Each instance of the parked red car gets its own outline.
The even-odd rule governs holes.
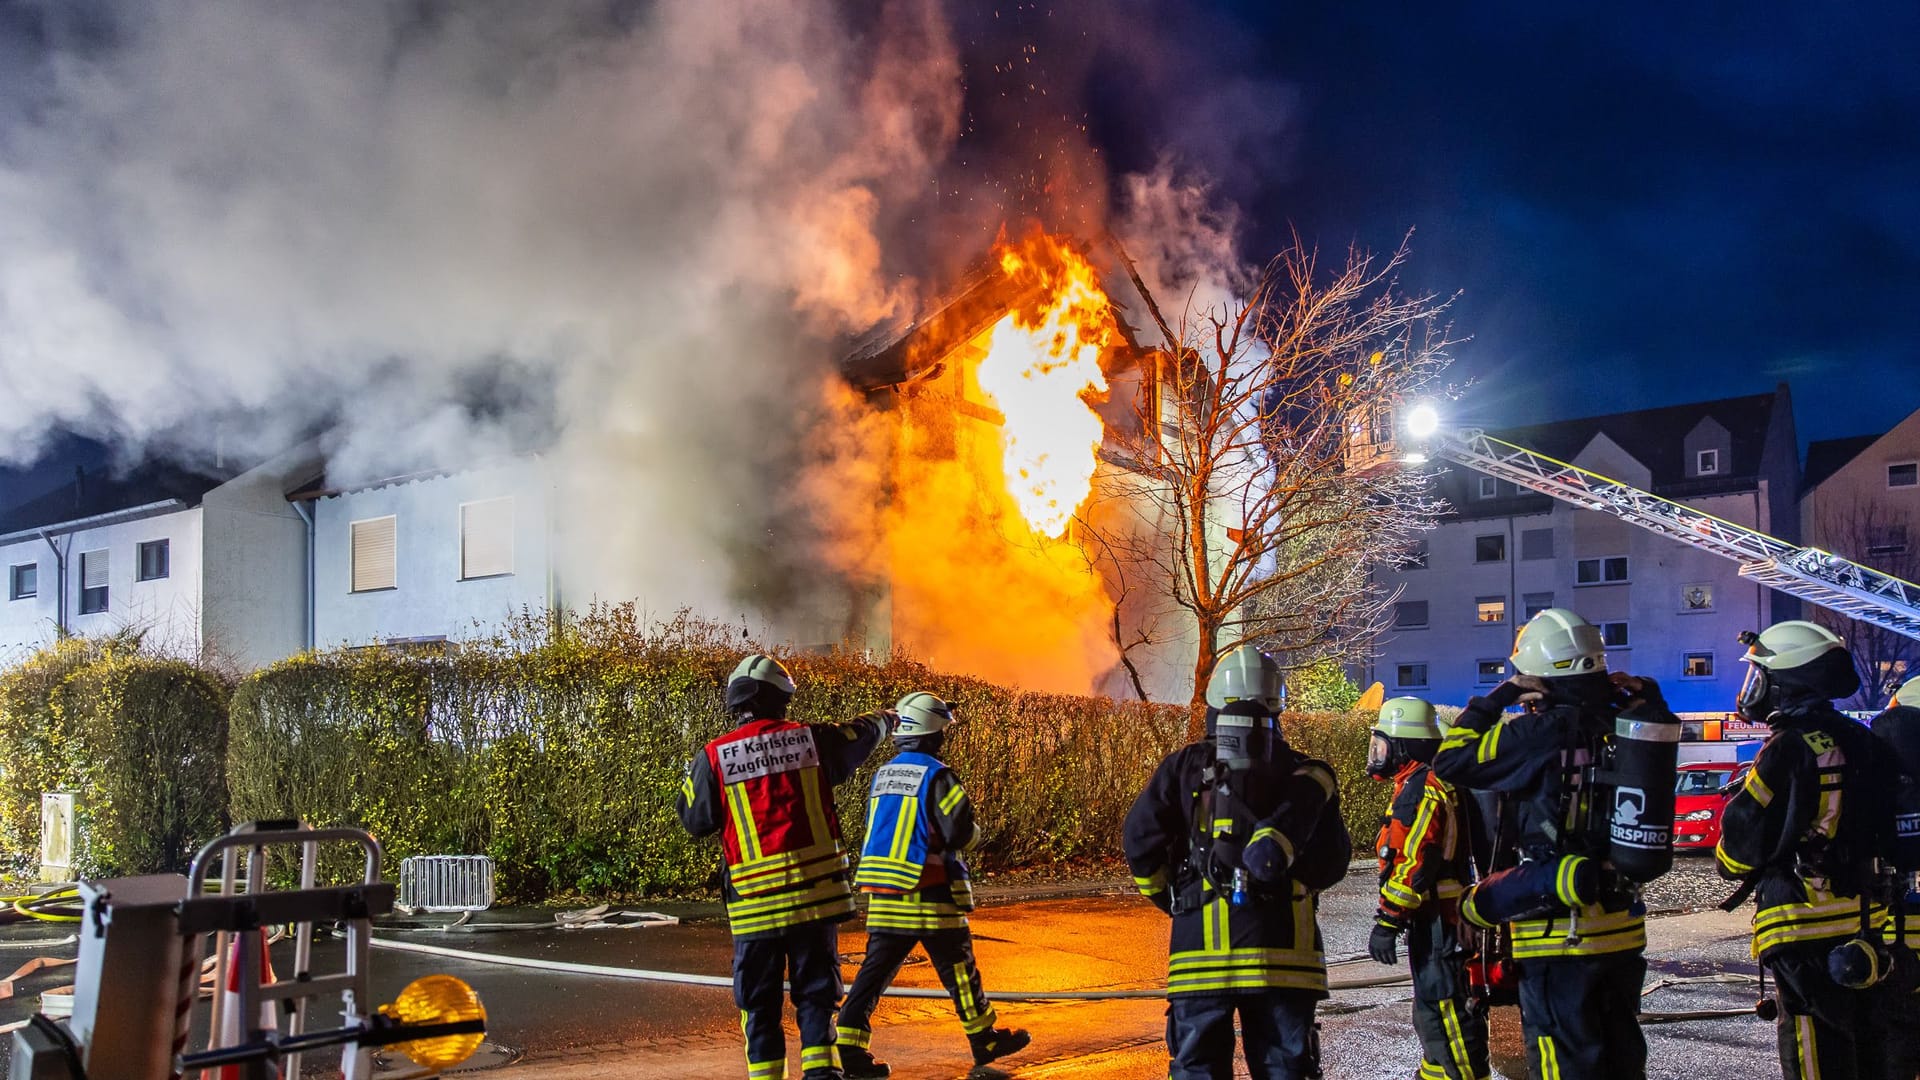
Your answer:
[[[1675,823],[1675,848],[1679,850],[1696,849],[1711,849],[1717,846],[1721,831],[1721,817],[1725,806],[1749,767],[1749,763],[1700,762],[1680,765],[1676,786]]]

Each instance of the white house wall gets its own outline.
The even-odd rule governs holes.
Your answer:
[[[77,635],[100,636],[128,629],[143,630],[151,647],[177,655],[197,655],[200,647],[202,513],[198,507],[66,533],[54,531],[53,540],[67,552],[66,599],[67,629]],[[8,581],[0,583],[0,663],[55,640],[60,578],[56,557],[45,541],[37,536],[0,547],[0,567],[32,562],[38,564],[36,597],[11,601]],[[104,612],[80,615],[81,554],[98,550],[108,551],[108,606]],[[163,539],[169,542],[169,576],[154,581],[137,581],[139,543]]]
[[[311,475],[318,463],[310,448],[301,448],[241,475],[207,493],[201,504],[205,524],[202,635],[211,654],[244,670],[261,667],[298,652],[307,645],[307,526],[284,495],[292,484]]]
[[[405,639],[467,636],[479,626],[494,626],[520,607],[545,608],[549,601],[548,486],[541,463],[530,461],[405,482],[323,498],[315,501],[315,576],[314,637],[319,648]],[[460,505],[505,496],[514,497],[514,568],[512,574],[461,580]],[[351,589],[351,523],[391,515],[395,517],[395,588],[355,594]]]

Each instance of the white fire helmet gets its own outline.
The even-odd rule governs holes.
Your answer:
[[[1915,677],[1902,684],[1893,695],[1890,707],[1901,706],[1912,708],[1920,708],[1920,677]]]
[[[788,670],[777,660],[764,654],[753,654],[744,658],[729,677],[729,682],[743,678],[750,678],[791,695],[795,692],[796,686]]]
[[[1578,614],[1563,608],[1547,608],[1535,615],[1522,629],[1516,638],[1510,661],[1515,673],[1540,677],[1557,677],[1607,671],[1604,641],[1598,629]]]
[[[1791,620],[1775,624],[1762,631],[1752,643],[1744,658],[1748,663],[1772,671],[1788,670],[1804,666],[1830,651],[1845,648],[1842,639],[1831,630],[1810,621]]]
[[[1237,701],[1257,700],[1273,714],[1279,713],[1283,706],[1283,675],[1278,664],[1251,643],[1239,647],[1218,661],[1207,686],[1206,699],[1208,705],[1217,710]]]
[[[912,738],[936,733],[945,729],[953,720],[952,709],[946,701],[929,692],[918,691],[905,695],[894,707],[900,719],[892,735],[896,739]]]

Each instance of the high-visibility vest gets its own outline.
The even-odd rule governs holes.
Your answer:
[[[732,889],[742,897],[760,896],[827,877],[847,869],[849,863],[831,793],[810,727],[787,720],[754,720],[707,744],[706,752],[715,777],[719,780],[727,808],[721,840]]]
[[[903,752],[876,772],[869,797],[867,832],[854,883],[865,891],[886,894],[904,893],[947,881],[945,861],[940,861],[928,872],[934,843],[926,807],[930,784],[945,764],[927,754]]]

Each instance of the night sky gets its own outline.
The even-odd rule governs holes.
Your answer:
[[[1010,86],[987,65],[1023,35],[1038,42],[1036,60],[1055,98],[1084,97],[1088,130],[1111,176],[1149,168],[1168,152],[1212,175],[1222,196],[1245,210],[1245,253],[1271,254],[1294,228],[1324,247],[1389,246],[1414,229],[1409,285],[1460,296],[1455,326],[1470,335],[1452,375],[1476,382],[1459,409],[1476,423],[1517,423],[1770,390],[1782,378],[1792,384],[1802,440],[1883,431],[1920,406],[1920,359],[1913,319],[1920,270],[1920,4],[1579,5],[1140,4],[1114,3],[1015,5],[957,19],[968,56],[970,102],[988,109]]]

